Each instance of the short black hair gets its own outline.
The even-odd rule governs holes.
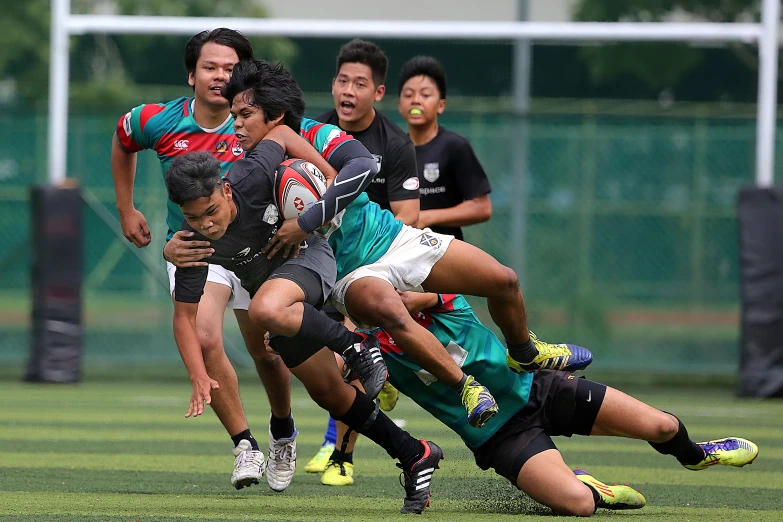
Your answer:
[[[271,119],[275,119],[284,114],[283,123],[298,132],[305,112],[305,104],[302,91],[300,87],[289,72],[280,63],[273,65],[263,60],[242,61],[235,65],[230,81],[223,87],[222,94],[231,104],[237,94],[251,89],[252,95],[251,104],[262,109],[266,123]]]
[[[337,60],[336,74],[338,74],[342,65],[346,63],[358,63],[366,65],[371,69],[372,74],[372,78],[376,88],[381,85],[385,84],[388,66],[388,60],[386,56],[379,47],[375,43],[362,39],[356,38],[345,44],[340,48]]]
[[[219,28],[209,31],[203,31],[191,37],[185,47],[184,62],[187,72],[191,74],[195,72],[198,59],[205,44],[211,42],[231,48],[235,51],[240,61],[245,60],[251,60],[254,58],[252,46],[249,40],[240,32],[232,29],[224,28]]]
[[[434,58],[430,56],[416,56],[405,63],[402,67],[400,74],[398,95],[402,93],[403,85],[410,79],[417,76],[427,76],[434,82],[438,89],[441,99],[446,99],[446,81],[445,72],[441,64]]]
[[[165,178],[169,199],[179,206],[203,197],[210,197],[222,183],[221,165],[211,153],[206,151],[200,151],[186,154],[176,158],[166,173]]]

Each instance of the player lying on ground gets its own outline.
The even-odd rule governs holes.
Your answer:
[[[378,348],[377,339],[356,334],[317,311],[328,296],[337,275],[333,255],[324,237],[309,236],[296,257],[288,259],[278,256],[269,261],[260,250],[277,228],[278,220],[273,191],[275,171],[287,152],[306,146],[303,155],[318,153],[285,125],[268,132],[265,140],[221,178],[219,164],[208,152],[194,153],[177,158],[165,175],[169,199],[180,206],[186,221],[182,227],[195,233],[195,239],[209,239],[213,251],[211,261],[235,272],[251,297],[249,313],[252,320],[278,337],[273,341],[290,370],[305,386],[312,398],[332,415],[382,446],[394,458],[398,459],[407,478],[425,486],[418,492],[406,491],[404,512],[419,513],[428,505],[429,480],[443,454],[435,443],[415,439],[392,423],[365,394],[344,383],[326,346],[353,359],[368,352],[368,347]],[[188,416],[202,414],[204,402],[210,403],[210,391],[220,385],[207,374],[196,335],[195,320],[207,273],[207,266],[177,268],[175,276],[174,335],[193,387]],[[341,148],[341,154],[332,154],[332,161],[343,164],[334,184],[354,169],[374,169],[374,161],[357,141]],[[387,370],[381,362],[384,378]],[[321,157],[313,161],[326,163]]]
[[[194,94],[162,104],[145,104],[135,107],[119,120],[112,144],[112,171],[121,226],[125,237],[137,247],[142,248],[150,244],[152,237],[146,217],[133,206],[133,190],[138,150],[151,149],[157,153],[164,174],[174,158],[187,152],[207,150],[219,160],[223,174],[245,154],[234,133],[228,103],[220,94],[236,62],[253,58],[252,45],[243,35],[231,29],[221,28],[199,33],[190,39],[185,48],[184,59],[188,82]],[[238,489],[258,482],[264,471],[264,457],[249,428],[240,398],[237,376],[225,352],[223,342],[223,320],[226,307],[233,310],[244,341],[266,390],[271,412],[269,427],[269,455],[266,463],[267,479],[271,489],[282,491],[288,486],[293,475],[295,462],[291,459],[296,429],[291,413],[290,394],[290,373],[278,356],[268,353],[262,343],[263,332],[248,317],[249,296],[233,273],[220,266],[211,264],[196,323],[205,364],[209,374],[221,383],[221,388],[213,393],[211,406],[232,440],[236,457],[231,482]],[[180,209],[169,200],[167,204],[167,243],[163,253],[167,260],[170,292],[174,290],[174,265],[186,266],[203,258],[207,246],[189,240],[178,231],[183,218]]]
[[[497,337],[480,322],[463,296],[407,293],[405,297],[407,306],[418,323],[429,330],[456,359],[462,360],[465,372],[478,374],[498,399],[500,410],[481,431],[470,426],[463,410],[446,387],[403,353],[389,334],[381,329],[371,333],[379,339],[389,370],[391,382],[402,392],[458,434],[473,452],[478,466],[483,469],[492,468],[535,500],[561,514],[589,516],[599,507],[611,509],[633,509],[645,506],[645,498],[631,487],[605,484],[581,469],[573,471],[566,465],[550,436],[586,435],[623,437],[645,440],[659,453],[673,456],[688,470],[702,470],[714,465],[743,466],[752,462],[758,454],[758,447],[748,440],[732,437],[696,443],[691,440],[685,427],[677,417],[649,406],[617,390],[564,371],[541,370],[534,373],[514,373],[506,364],[507,352]],[[352,471],[352,464],[343,464],[346,475]]]
[[[331,297],[338,308],[356,324],[380,326],[392,333],[400,346],[421,365],[459,394],[472,424],[481,427],[497,410],[497,404],[487,389],[461,370],[432,334],[411,319],[396,290],[427,289],[437,291],[462,292],[488,298],[489,311],[505,335],[517,369],[528,370],[544,367],[578,369],[590,364],[592,356],[587,349],[566,345],[552,345],[538,340],[528,332],[524,302],[515,273],[481,250],[453,238],[409,227],[394,219],[394,215],[371,202],[364,192],[340,213],[334,213],[325,197],[297,219],[287,219],[265,248],[270,258],[281,249],[297,244],[325,223],[323,216],[336,214],[326,235],[335,255],[339,276]],[[244,137],[243,145],[247,148],[260,141],[274,125],[288,124],[324,154],[331,153],[329,137],[343,134],[337,127],[303,119],[304,105],[301,89],[282,66],[271,66],[264,61],[238,62],[224,93],[231,103],[237,134]],[[258,125],[251,120],[260,113],[269,117],[280,114],[273,124]]]

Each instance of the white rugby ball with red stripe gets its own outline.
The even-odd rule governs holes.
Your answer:
[[[306,211],[315,203],[321,199],[326,189],[326,179],[319,169],[314,165],[304,160],[298,159],[289,159],[280,164],[276,170],[275,187],[276,203],[285,220],[297,217]]]

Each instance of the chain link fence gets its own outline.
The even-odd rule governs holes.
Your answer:
[[[587,115],[534,115],[523,121],[506,115],[447,112],[441,124],[469,138],[492,181],[494,215],[490,222],[466,229],[466,238],[520,272],[532,329],[545,339],[585,344],[595,352],[595,367],[606,370],[732,374],[738,362],[738,261],[735,202],[738,187],[753,180],[755,122],[748,119],[679,118]],[[95,115],[72,114],[69,123],[69,175],[78,179],[85,192],[85,362],[88,367],[104,365],[134,368],[180,363],[171,331],[171,306],[161,252],[165,231],[165,192],[159,165],[153,152],[140,153],[134,200],[152,227],[153,244],[139,251],[118,234],[110,160],[111,136],[120,112]],[[0,250],[0,365],[23,365],[29,348],[29,187],[46,181],[46,117],[7,113],[0,115],[0,221],[6,234]],[[251,366],[234,321],[226,318],[227,351],[236,364]],[[472,300],[480,314],[489,321],[482,300]],[[313,106],[309,115],[321,113]]]

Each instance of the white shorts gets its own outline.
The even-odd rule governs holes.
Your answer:
[[[358,326],[369,328],[378,325],[362,325],[348,314],[345,305],[345,297],[350,284],[365,277],[375,277],[386,281],[399,291],[414,291],[423,292],[421,285],[429,275],[433,267],[445,254],[454,236],[435,233],[428,228],[423,230],[404,225],[399,233],[383,256],[374,263],[356,269],[337,281],[331,295],[332,302],[341,313],[350,318]]]
[[[208,271],[207,282],[217,283],[229,287],[232,292],[226,307],[233,309],[249,310],[250,298],[249,293],[242,286],[236,275],[232,272],[219,265],[209,264]],[[173,294],[174,290],[176,266],[167,261],[167,269],[170,286],[170,293]]]

